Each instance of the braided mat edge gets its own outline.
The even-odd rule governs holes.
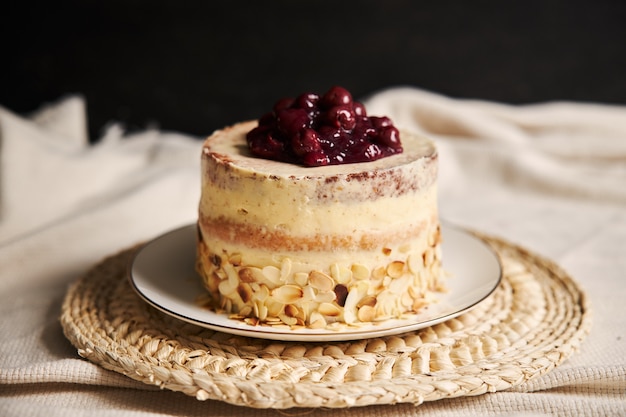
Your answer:
[[[378,404],[411,403],[416,404],[446,398],[477,395],[508,389],[550,371],[574,353],[588,333],[591,325],[590,304],[585,294],[564,270],[554,263],[520,247],[497,238],[475,233],[498,252],[503,268],[503,281],[494,293],[469,312],[440,324],[401,335],[346,342],[321,342],[317,343],[283,342],[234,336],[206,329],[171,318],[148,305],[135,294],[126,277],[127,267],[138,247],[131,248],[106,258],[70,286],[63,303],[60,319],[65,335],[78,350],[79,355],[101,366],[150,385],[181,392],[201,400],[211,399],[254,408],[328,407],[340,408]]]

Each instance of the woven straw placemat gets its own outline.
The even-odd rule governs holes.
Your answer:
[[[347,342],[321,342],[317,343],[281,342],[236,336],[205,329],[170,317],[149,306],[134,293],[126,277],[128,264],[137,248],[132,248],[103,260],[70,287],[63,304],[61,320],[66,336],[78,350],[79,355],[104,367],[145,383],[193,396],[200,400],[214,399],[237,405],[260,408],[323,407],[336,408],[406,402],[417,404],[444,398],[475,395],[507,389],[550,371],[575,351],[590,329],[589,303],[584,293],[558,265],[535,254],[497,238],[480,235],[499,255],[503,268],[503,280],[494,293],[469,312],[438,325],[401,335]]]

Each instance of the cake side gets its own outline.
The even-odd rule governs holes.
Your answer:
[[[204,144],[202,156],[202,195],[199,210],[198,270],[218,309],[233,313],[245,320],[276,325],[323,327],[336,323],[353,324],[381,320],[418,310],[427,303],[430,292],[441,289],[439,222],[437,212],[437,152],[431,141],[403,131],[404,153],[370,162],[309,168],[252,157],[245,146],[245,135],[256,122],[245,122],[214,133]]]

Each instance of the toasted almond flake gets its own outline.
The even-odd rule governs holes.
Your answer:
[[[272,298],[277,301],[283,304],[290,304],[294,303],[302,298],[303,294],[303,289],[295,285],[288,284],[274,289],[271,293]]]
[[[360,264],[353,264],[351,268],[352,273],[354,279],[361,280],[368,279],[370,276],[370,271],[368,267],[364,265]]]
[[[427,244],[430,246],[434,246],[436,243],[436,237],[434,233],[429,233],[427,237]]]
[[[415,300],[423,298],[423,293],[417,289],[412,286],[409,286],[408,290],[407,294],[408,293],[411,298]]]
[[[434,251],[431,249],[427,249],[424,253],[423,257],[424,259],[424,265],[427,267],[431,265],[433,263],[434,259]]]
[[[285,314],[280,314],[279,317],[283,323],[284,323],[287,325],[292,326],[297,324],[297,319],[294,317],[290,317]]]
[[[348,289],[345,285],[341,284],[337,284],[333,290],[338,305],[343,306],[345,305],[345,301],[348,294]]]
[[[420,255],[414,254],[410,254],[407,260],[407,263],[410,271],[414,274],[418,274],[424,267],[424,258]]]
[[[265,320],[267,318],[268,314],[268,309],[265,305],[261,305],[258,309],[259,310],[258,314],[258,318],[261,320]]]
[[[253,293],[251,288],[249,284],[247,283],[240,283],[237,288],[237,292],[241,298],[244,303],[247,303],[252,300],[253,296]]]
[[[410,282],[412,281],[412,276],[406,275],[403,277],[394,279],[389,285],[388,289],[393,293],[397,295],[400,295],[406,292]]]
[[[408,291],[403,293],[402,292],[401,301],[401,305],[407,309],[410,309],[412,306],[414,302],[414,301],[409,292]]]
[[[379,266],[372,271],[372,276],[371,278],[375,280],[382,280],[386,275],[386,268],[382,266]]]
[[[288,325],[281,322],[278,323],[270,325],[274,328],[287,330],[291,330],[291,326]]]
[[[330,291],[334,288],[335,284],[334,280],[328,275],[320,271],[313,270],[309,274],[308,279],[311,286],[317,290],[325,292]]]
[[[402,276],[404,272],[405,263],[401,261],[392,261],[387,267],[386,271],[389,276],[393,278],[398,278]]]
[[[327,326],[326,325],[326,321],[324,317],[317,311],[312,311],[308,320],[310,328],[311,326],[312,328],[313,323],[323,323],[323,327]]]
[[[377,312],[376,317],[388,316],[392,316],[396,310],[396,306],[397,296],[389,291],[385,290],[377,295],[377,303],[375,307]]]
[[[332,277],[336,282],[340,284],[344,284],[349,283],[352,279],[353,274],[350,268],[340,265],[335,263],[330,266],[330,272]]]
[[[243,307],[239,312],[240,315],[247,317],[252,313],[252,307],[248,305],[247,305]]]
[[[263,285],[259,285],[259,286],[258,290],[253,292],[253,299],[263,302],[269,297],[270,293],[270,291],[267,286]]]
[[[268,298],[268,300],[266,300],[266,304],[267,310],[268,310],[267,315],[273,317],[278,317],[278,315],[282,313],[285,304],[283,303],[278,302],[271,298]]]
[[[314,301],[320,303],[329,303],[335,300],[336,296],[335,292],[333,291],[329,291],[327,292],[318,292],[315,296],[315,297]]]
[[[360,298],[359,290],[357,287],[353,287],[349,292],[346,298],[344,306],[344,321],[349,324],[355,322],[357,317],[357,304]]]
[[[375,319],[376,311],[374,307],[367,305],[363,305],[365,306],[360,307],[357,314],[359,321],[364,322],[370,322],[374,320]]]
[[[357,307],[359,308],[363,306],[368,306],[372,307],[376,305],[377,300],[375,296],[371,295],[369,295],[364,297],[357,303]]]
[[[291,304],[285,306],[285,314],[290,317],[295,317],[297,316],[299,312],[297,307],[295,305]]]
[[[262,270],[262,272],[265,278],[274,285],[280,285],[281,283],[281,270],[274,266],[268,265],[270,266],[265,266]]]
[[[236,289],[237,289],[237,285],[232,285],[230,281],[228,280],[224,280],[219,283],[218,287],[219,293],[226,297],[227,297],[234,293],[235,293]]]
[[[223,265],[223,270],[225,271],[230,285],[236,287],[239,285],[239,276],[237,271],[234,266],[231,265],[227,263]]]
[[[287,277],[291,274],[292,267],[292,263],[291,259],[286,257],[282,260],[281,264],[280,275],[280,280],[281,282],[285,282],[287,281]]]
[[[219,277],[222,280],[227,278],[227,275],[223,268],[218,268],[220,269],[215,270],[215,272]]]
[[[242,256],[240,253],[231,254],[228,260],[229,263],[235,266],[237,266],[241,265],[242,260]]]
[[[214,293],[218,291],[218,287],[220,282],[222,281],[220,277],[215,273],[212,274],[208,276],[207,289],[212,293]]]
[[[261,269],[253,267],[245,267],[240,269],[238,273],[239,277],[242,282],[251,283],[263,281],[264,277]]]
[[[302,303],[307,303],[311,301],[315,300],[316,296],[315,290],[309,285],[308,285],[303,288]]]
[[[357,282],[356,287],[358,290],[361,297],[365,296],[369,291],[371,287],[371,285],[369,281],[361,281]]]
[[[340,308],[330,303],[324,302],[319,305],[318,309],[319,313],[325,316],[334,317],[338,317],[341,313],[341,312]]]
[[[244,320],[245,323],[249,325],[255,326],[258,325],[259,321],[259,319],[255,317],[246,317]]]
[[[416,312],[418,311],[428,304],[428,302],[424,299],[418,299],[420,300],[415,300],[412,306],[412,310]]]
[[[304,272],[298,272],[293,275],[294,282],[298,285],[302,287],[303,287],[307,284],[308,280],[308,274]]]

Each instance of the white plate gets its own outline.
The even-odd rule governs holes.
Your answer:
[[[439,301],[408,319],[395,319],[338,331],[323,329],[306,329],[288,330],[266,326],[252,326],[238,320],[228,318],[227,314],[218,314],[198,305],[195,300],[204,292],[201,280],[195,271],[196,241],[196,225],[189,225],[167,233],[153,240],[140,249],[130,267],[130,282],[141,298],[156,308],[181,320],[218,331],[242,336],[287,341],[341,341],[386,336],[412,331],[439,323],[467,312],[492,293],[501,280],[501,268],[497,256],[483,241],[460,229],[442,225],[444,269],[452,275],[447,282],[450,291],[437,297]]]

